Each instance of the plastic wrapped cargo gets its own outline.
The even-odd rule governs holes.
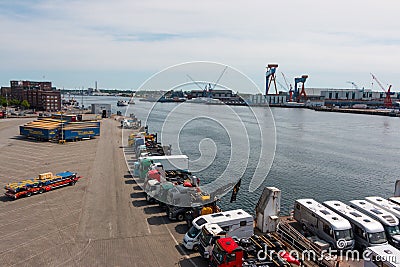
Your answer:
[[[135,177],[139,177],[139,162],[137,161],[135,162],[134,163],[134,169],[133,174]]]

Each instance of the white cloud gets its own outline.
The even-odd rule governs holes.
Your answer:
[[[187,61],[200,60],[216,61],[231,65],[245,72],[262,87],[265,64],[272,62],[280,63],[279,69],[290,78],[303,74],[311,75],[306,85],[317,87],[346,87],[349,79],[363,86],[369,86],[371,78],[368,72],[374,72],[383,82],[391,82],[397,91],[400,85],[397,72],[399,68],[400,22],[394,19],[400,4],[395,1],[346,1],[340,0],[332,2],[311,0],[299,1],[195,1],[83,1],[47,1],[19,1],[8,5],[0,3],[0,7],[5,11],[0,16],[0,33],[2,40],[0,46],[1,70],[18,74],[19,71],[51,71],[66,75],[71,71],[91,72],[122,71],[145,71],[156,72],[167,66]],[[12,78],[0,73],[0,82],[4,85]],[[129,87],[122,80],[113,87]],[[84,79],[70,84],[88,84]],[[114,79],[101,75],[105,82]],[[137,87],[146,77],[137,82]]]

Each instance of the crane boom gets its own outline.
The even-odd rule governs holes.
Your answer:
[[[348,81],[346,82],[352,84],[355,89],[359,90],[359,88],[356,83],[351,81]]]
[[[290,86],[285,75],[282,71],[281,73],[283,77],[288,91],[290,91],[292,88],[291,83]]]
[[[387,92],[384,88],[383,86],[374,74],[370,73],[371,74],[373,79],[377,82],[381,89],[385,92]]]
[[[384,102],[384,106],[388,108],[391,108],[392,106],[392,102],[390,94],[391,86],[393,85],[389,85],[389,86],[388,90],[386,90],[374,74],[370,73],[371,74],[373,79],[377,82],[380,87],[386,94],[386,96]]]

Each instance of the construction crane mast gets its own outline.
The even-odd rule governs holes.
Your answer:
[[[386,96],[384,102],[384,106],[388,108],[391,108],[392,106],[392,102],[390,94],[391,86],[393,85],[389,85],[387,92],[380,82],[374,74],[370,73],[372,77],[377,83],[381,89],[385,92]]]
[[[303,76],[294,79],[295,81],[294,95],[294,99],[296,99],[299,103],[302,99],[306,100],[307,98],[307,96],[305,90],[304,85],[308,77],[308,75],[301,75]],[[301,83],[302,85],[300,93],[299,92],[298,83]]]
[[[266,93],[264,94],[268,95],[270,91],[272,83],[273,83],[275,90],[275,95],[279,95],[278,90],[276,84],[276,77],[275,75],[278,64],[268,64],[266,72]]]

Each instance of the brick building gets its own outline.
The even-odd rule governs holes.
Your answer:
[[[7,97],[11,97],[11,87],[1,87],[0,92],[0,94],[1,96],[6,98]]]
[[[52,87],[51,82],[22,81],[10,81],[10,94],[8,94],[8,90],[6,90],[9,97],[17,99],[21,101],[26,100],[28,101],[31,107],[37,110],[50,111],[57,111],[61,110],[61,92]]]

